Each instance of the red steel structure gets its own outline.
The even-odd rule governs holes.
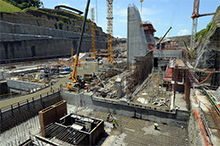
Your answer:
[[[193,8],[193,12],[191,17],[193,20],[192,27],[191,42],[190,44],[190,48],[192,51],[195,47],[195,37],[197,32],[198,18],[204,16],[212,15],[216,14],[214,13],[201,14],[200,16],[199,11],[199,6],[200,0],[194,0]]]

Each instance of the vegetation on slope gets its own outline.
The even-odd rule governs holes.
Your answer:
[[[19,12],[22,10],[17,7],[13,6],[13,5],[1,0],[0,1],[0,12],[9,12],[10,13],[15,12]]]
[[[31,7],[37,7],[38,8],[42,6],[43,4],[44,3],[39,0],[3,0],[21,9],[23,9]]]
[[[197,41],[200,37],[200,42],[202,42],[204,38],[206,38],[210,33],[213,28],[217,26],[216,25],[215,22],[217,18],[215,18],[215,15],[212,19],[212,21],[207,25],[205,29],[203,29],[196,34],[196,39]],[[220,7],[219,5],[216,11],[216,15],[217,13],[220,9]]]

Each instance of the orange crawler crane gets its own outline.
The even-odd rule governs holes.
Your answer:
[[[85,83],[84,79],[78,77],[80,76],[77,76],[77,70],[79,55],[80,50],[82,42],[83,34],[85,27],[86,20],[87,18],[88,10],[90,2],[90,0],[88,0],[83,21],[81,32],[79,43],[77,50],[76,56],[75,59],[74,67],[72,75],[68,78],[73,80],[71,81],[75,84],[74,85],[72,84],[66,85],[66,88],[69,90],[73,90],[77,88],[80,89],[80,88],[84,88],[85,84]]]

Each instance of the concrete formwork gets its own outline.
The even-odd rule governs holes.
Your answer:
[[[153,67],[153,52],[151,51],[145,54],[145,56],[136,58],[135,59],[135,60],[138,66],[138,74],[139,72],[138,78],[139,76],[138,83],[139,85],[146,79],[151,72]]]

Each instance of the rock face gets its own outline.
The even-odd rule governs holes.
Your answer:
[[[82,22],[82,16],[77,16],[75,13],[74,15],[68,14],[69,17],[62,16],[48,13],[49,9],[43,9],[37,10],[29,10],[25,12],[19,13],[0,13],[0,34],[1,38],[0,43],[0,51],[1,63],[4,63],[6,61],[10,61],[23,60],[35,58],[43,58],[63,56],[70,56],[72,47],[75,53],[78,46],[78,40],[79,40]],[[88,51],[92,48],[91,39],[91,22],[87,19],[83,40],[81,51],[84,52]],[[96,49],[107,49],[107,35],[103,32],[101,27],[95,26],[96,34]],[[51,11],[55,11],[52,8]]]
[[[195,68],[213,69],[218,70],[220,67],[220,28],[220,9],[218,8],[213,18],[213,21],[210,23],[211,25],[210,29],[206,32],[205,37],[203,38],[200,37],[197,41],[198,42],[200,42],[196,50],[196,52],[198,55],[198,57],[195,63]]]

